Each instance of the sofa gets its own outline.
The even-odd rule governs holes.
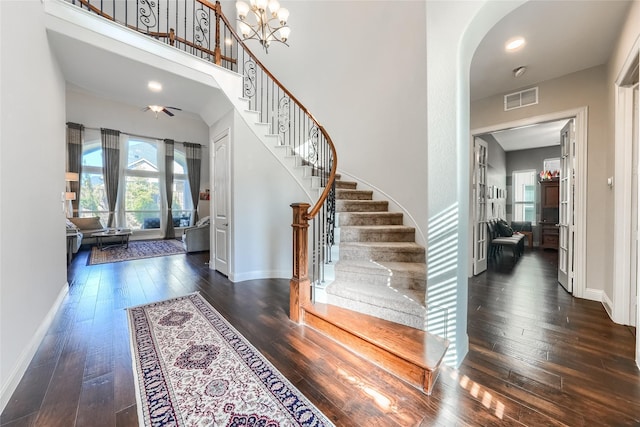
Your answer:
[[[84,235],[82,231],[72,222],[67,218],[66,221],[66,228],[67,250],[67,263],[70,263],[73,255],[77,253],[82,243]]]
[[[82,234],[81,243],[83,245],[89,245],[97,243],[97,238],[92,236],[92,234],[108,230],[102,224],[99,217],[73,217],[67,219],[77,227],[78,231]],[[116,242],[121,240],[122,236],[114,236],[112,237],[103,237],[102,239],[104,243]],[[79,243],[78,248],[81,247]]]
[[[489,245],[488,258],[495,258],[502,255],[504,246],[510,249],[512,253],[512,260],[514,264],[524,252],[524,241],[525,235],[514,231],[508,223],[503,219],[490,219],[487,223],[489,238]]]
[[[184,248],[187,253],[193,252],[206,251],[210,251],[210,220],[208,216],[199,220],[194,226],[185,228],[182,235],[182,243]]]

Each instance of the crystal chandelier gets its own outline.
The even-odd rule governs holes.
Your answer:
[[[268,47],[272,41],[280,42],[288,46],[286,42],[290,33],[290,28],[286,25],[289,14],[288,9],[282,8],[277,0],[250,0],[250,5],[241,0],[236,3],[240,32],[245,40],[253,39],[258,40],[268,54]],[[255,21],[255,23],[248,22]]]

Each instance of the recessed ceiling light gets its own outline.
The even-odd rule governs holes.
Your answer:
[[[508,51],[515,51],[525,45],[525,39],[522,37],[515,37],[517,38],[510,39],[505,45],[505,49]]]
[[[154,92],[159,92],[162,90],[162,86],[159,82],[153,81],[149,81],[148,84],[149,91],[150,90]]]

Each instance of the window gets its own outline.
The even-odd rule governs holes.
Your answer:
[[[536,170],[524,170],[522,171],[514,171],[512,176],[513,196],[513,221],[529,221],[535,225],[535,205],[536,183]]]
[[[125,227],[133,229],[150,228],[161,228],[160,218],[162,210],[162,194],[160,186],[160,175],[158,153],[158,142],[129,139],[126,150],[127,160],[124,172],[124,203]]]
[[[106,225],[108,220],[108,206],[105,189],[103,174],[103,168],[102,151],[100,135],[98,131],[90,130],[86,130],[83,144],[82,167],[82,173],[80,180],[79,216],[84,217],[100,217],[102,224]]]
[[[116,225],[136,230],[145,229],[154,229],[162,232],[166,223],[167,209],[164,163],[164,143],[160,141],[130,137],[122,148],[120,185],[118,200],[116,206]],[[83,145],[82,170],[79,215],[86,217],[99,216],[103,225],[107,224],[109,210],[104,186],[102,149],[100,131],[86,130]],[[187,174],[186,157],[182,144],[176,143],[174,147],[174,176],[172,210],[174,227],[185,227],[190,225],[193,206]]]

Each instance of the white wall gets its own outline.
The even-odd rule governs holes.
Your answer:
[[[292,270],[292,230],[291,226],[292,214],[291,203],[309,201],[304,192],[263,143],[256,137],[237,112],[232,111],[210,128],[210,139],[214,138],[226,129],[231,129],[231,198],[230,229],[232,240],[229,279],[235,282],[258,278],[291,278]],[[214,176],[213,169],[210,176]]]
[[[429,266],[428,288],[429,300],[441,300],[448,310],[449,324],[449,339],[453,341],[453,350],[446,358],[453,363],[460,364],[468,350],[468,339],[466,331],[467,307],[467,280],[469,249],[468,243],[471,235],[469,208],[469,171],[471,167],[469,120],[469,73],[472,56],[483,37],[495,23],[522,2],[518,1],[427,1],[426,16],[427,38],[428,150],[428,189],[429,219],[432,223],[429,232],[429,253],[433,254],[439,248],[440,239],[451,239],[449,245],[456,247],[455,255],[446,271],[435,271]],[[443,224],[447,225],[448,231],[437,236],[433,235]]]
[[[289,48],[274,43],[266,56],[257,43],[247,42],[267,67],[311,112],[326,129],[336,145],[338,156],[338,169],[369,183],[390,195],[417,219],[419,227],[425,232],[427,213],[426,194],[419,195],[417,189],[426,186],[427,173],[425,168],[427,127],[426,122],[426,71],[425,2],[417,1],[378,2],[309,0],[311,1],[288,1],[281,3],[291,11],[289,23],[292,29]]]
[[[67,121],[72,121],[90,127],[102,127],[120,130],[121,132],[152,136],[160,138],[169,138],[182,142],[192,142],[206,145],[208,138],[208,127],[202,119],[194,114],[176,111],[174,118],[160,112],[157,119],[153,111],[142,111],[142,106],[134,106],[110,100],[73,85],[67,85],[67,103],[66,107]]]
[[[64,216],[61,194],[65,188],[64,174],[65,170],[65,85],[59,69],[49,50],[44,27],[42,5],[40,1],[0,1],[0,112],[0,256],[0,357],[1,411],[15,388],[46,330],[51,315],[66,290],[66,274]]]

